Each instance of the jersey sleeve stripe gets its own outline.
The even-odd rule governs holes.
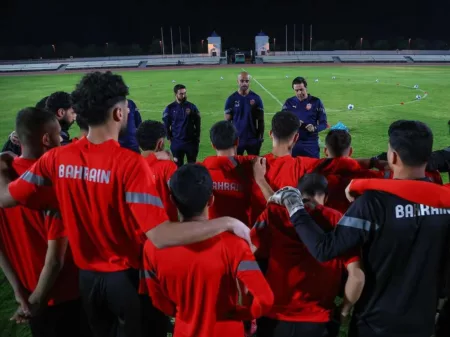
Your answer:
[[[45,179],[45,178],[35,174],[29,171],[26,171],[21,177],[21,179],[35,185],[40,186],[50,186],[52,185],[50,180]]]
[[[158,207],[163,208],[163,204],[161,199],[159,197],[155,196],[145,193],[130,192],[126,192],[126,194],[125,198],[127,203],[144,204],[152,205]]]
[[[230,114],[232,111],[231,107],[230,109],[227,109],[223,112],[226,114]]]
[[[357,218],[348,216],[344,216],[340,219],[338,224],[342,226],[349,227],[361,230],[369,231],[372,227],[372,223],[370,221]]]
[[[150,270],[145,270],[141,269],[140,272],[140,279],[157,279],[156,273],[154,271]]]
[[[241,261],[238,267],[238,272],[247,271],[259,271],[260,269],[258,264],[256,261],[252,261],[246,260],[248,261]]]
[[[230,156],[228,157],[231,162],[233,166],[233,167],[237,167],[238,163],[234,157],[232,156]]]
[[[254,224],[254,227],[256,230],[260,230],[266,227],[267,225],[268,224],[264,221],[259,221]]]
[[[61,219],[61,215],[58,211],[52,210],[48,210],[45,212],[45,216],[47,217],[51,217],[57,219]]]

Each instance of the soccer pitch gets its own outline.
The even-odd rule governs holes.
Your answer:
[[[450,101],[448,93],[450,86],[450,67],[440,66],[385,66],[381,65],[367,66],[299,66],[280,66],[244,67],[252,76],[251,89],[261,96],[265,106],[266,122],[266,135],[262,150],[262,154],[270,152],[271,141],[267,133],[270,129],[271,116],[280,109],[286,98],[294,95],[291,86],[292,79],[297,76],[304,76],[308,81],[308,90],[310,94],[321,98],[325,106],[329,124],[333,125],[340,121],[350,128],[353,140],[354,157],[369,157],[385,151],[387,146],[387,131],[389,124],[398,119],[412,119],[424,121],[432,128],[435,137],[434,150],[449,146],[449,131],[447,123],[450,118]],[[130,89],[130,98],[134,100],[139,108],[143,119],[161,120],[163,108],[174,99],[173,86],[180,83],[187,86],[188,100],[196,104],[202,114],[202,131],[199,160],[214,153],[209,141],[209,129],[214,122],[222,120],[225,100],[237,88],[236,79],[241,67],[224,66],[209,68],[186,68],[156,69],[141,71],[120,71]],[[55,91],[71,91],[84,73],[41,74],[25,76],[0,76],[0,104],[2,111],[0,115],[0,141],[4,142],[14,127],[15,115],[21,108],[34,105],[43,97]],[[16,308],[12,293],[3,275],[0,273],[0,336],[30,336],[26,327],[16,327],[7,320]],[[70,134],[73,138],[79,134],[78,128],[73,126]],[[354,104],[354,110],[347,110],[348,104]],[[421,95],[422,100],[416,100],[416,95]],[[320,135],[323,141],[326,131]],[[419,89],[413,88],[417,84]]]

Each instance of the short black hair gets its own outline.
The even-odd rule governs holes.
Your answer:
[[[351,145],[352,138],[349,132],[345,130],[330,130],[326,136],[325,141],[326,146],[333,156],[340,157],[344,155],[344,153]]]
[[[296,132],[297,134],[300,124],[298,117],[293,113],[289,111],[282,111],[276,113],[272,119],[272,133],[275,138],[281,140],[286,140],[293,136]]]
[[[37,141],[37,140],[43,133],[45,128],[48,123],[57,121],[55,114],[52,113],[46,110],[33,107],[29,107],[23,109],[19,111],[16,117],[16,124],[15,129],[20,140],[24,144],[31,144]]]
[[[397,152],[404,164],[411,167],[417,167],[426,164],[431,156],[433,144],[433,135],[431,129],[424,123],[419,121],[399,120],[390,125],[388,132],[389,139],[389,143],[392,149]]]
[[[158,140],[166,137],[167,133],[164,125],[160,122],[151,120],[148,120],[141,123],[137,130],[136,135],[137,140],[140,148],[145,151],[150,151],[155,150]]]
[[[71,96],[69,93],[60,91],[58,92],[52,93],[47,99],[45,108],[49,111],[54,113],[55,115],[59,109],[63,109],[66,110],[70,108],[71,108],[72,104]]]
[[[320,195],[323,194],[328,195],[328,182],[325,176],[317,173],[310,173],[304,175],[300,180],[298,184],[298,188],[302,194],[310,196]]]
[[[174,86],[173,90],[176,95],[178,92],[179,91],[177,90],[186,89],[186,86],[182,84],[178,84]]]
[[[301,77],[297,77],[293,79],[292,84],[292,88],[294,88],[294,85],[299,84],[304,84],[305,88],[307,88],[307,82],[305,78]]]
[[[108,119],[110,109],[116,104],[125,100],[129,93],[129,90],[122,77],[109,71],[105,72],[94,72],[86,74],[77,85],[75,90],[72,94],[73,107],[76,114],[82,116],[90,126],[97,126],[105,123]]]
[[[47,96],[41,99],[41,100],[37,102],[35,107],[41,109],[45,109],[46,107],[46,102],[49,97],[50,96]]]
[[[184,218],[188,219],[201,214],[204,210],[213,192],[213,184],[212,179],[208,171],[204,166],[197,164],[188,164],[179,168],[172,176],[169,182],[169,185],[173,199],[179,211]]]
[[[77,116],[76,121],[77,124],[80,129],[80,130],[84,131],[88,131],[89,129],[89,127],[86,121],[83,117],[79,116]]]
[[[235,126],[229,121],[220,121],[216,123],[211,127],[210,132],[210,140],[214,147],[218,150],[226,150],[234,147],[238,138],[237,130]]]

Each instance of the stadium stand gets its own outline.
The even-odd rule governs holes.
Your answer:
[[[70,70],[81,69],[107,68],[126,68],[130,67],[130,68],[139,66],[140,60],[120,60],[118,61],[102,61],[74,62],[68,63],[66,69]]]
[[[262,59],[264,63],[289,63],[293,62],[314,63],[322,63],[333,62],[333,59],[331,55],[292,55],[272,56],[263,56]]]
[[[345,63],[364,62],[374,62],[374,60],[373,56],[369,55],[337,55],[341,61],[341,62]]]
[[[414,62],[450,62],[450,56],[444,55],[411,55],[411,59],[412,58]]]
[[[382,62],[380,63],[387,62],[400,62],[404,63],[408,61],[407,60],[403,55],[373,55],[374,62]]]

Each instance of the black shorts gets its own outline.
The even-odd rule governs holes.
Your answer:
[[[142,337],[151,335],[157,337],[166,337],[167,331],[167,317],[158,310],[153,307],[148,296],[142,296],[138,294],[139,276],[139,270],[129,269],[124,271],[104,273],[80,270],[80,291],[90,327],[95,337]]]
[[[85,313],[82,307],[81,299],[62,303],[57,305],[44,308],[39,314],[31,319],[29,324],[33,337],[57,337],[61,336],[74,337],[88,337],[92,336],[89,327]]]
[[[291,322],[276,320],[264,317],[257,321],[257,337],[335,337],[338,335],[339,325],[333,322],[322,323],[308,322]]]

